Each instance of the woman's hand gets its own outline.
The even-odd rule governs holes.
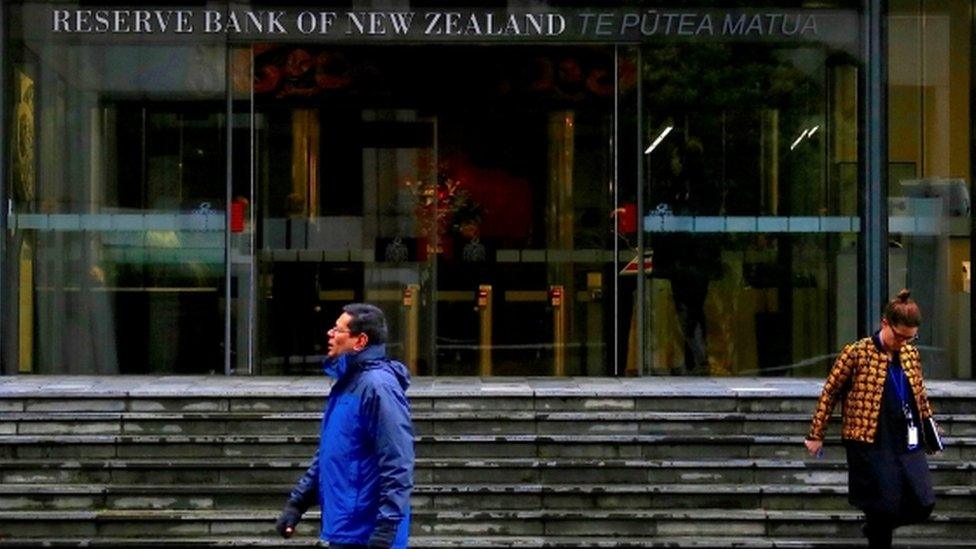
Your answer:
[[[806,448],[810,455],[818,458],[822,457],[823,447],[823,440],[815,440],[805,439],[804,443]]]

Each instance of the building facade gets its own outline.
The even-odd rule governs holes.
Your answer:
[[[164,2],[7,1],[2,4],[2,283],[0,329],[3,374],[193,374],[264,375],[317,373],[327,330],[347,301],[371,301],[383,307],[391,322],[390,348],[419,376],[822,375],[841,345],[872,330],[888,294],[909,286],[926,314],[919,342],[930,378],[972,379],[972,189],[973,0],[810,2],[494,2],[446,7],[440,2]]]

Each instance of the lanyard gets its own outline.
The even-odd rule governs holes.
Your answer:
[[[900,366],[896,369],[893,361],[888,363],[888,375],[891,379],[892,383],[902,407],[907,429],[906,436],[907,448],[910,452],[918,447],[918,430],[914,423],[913,415],[911,407],[909,403],[910,393],[909,382],[904,371]]]
[[[911,409],[909,403],[908,386],[907,388],[908,381],[903,369],[899,367],[896,371],[890,362],[888,368],[888,373],[897,394],[907,421],[911,425],[913,421]]]

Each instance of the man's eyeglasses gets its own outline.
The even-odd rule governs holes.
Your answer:
[[[353,333],[350,329],[342,328],[341,328],[337,326],[334,326],[328,330],[327,333],[334,333],[336,334],[341,333],[345,333],[349,334]]]

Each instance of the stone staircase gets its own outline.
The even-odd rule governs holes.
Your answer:
[[[417,445],[412,546],[422,547],[848,547],[860,544],[861,516],[847,505],[845,453],[836,439],[829,441],[824,460],[808,459],[801,445],[820,385],[816,380],[646,378],[642,379],[437,379],[417,379],[411,391]],[[318,378],[76,378],[0,377],[0,547],[288,547],[316,545],[318,512],[309,511],[292,540],[277,539],[272,526],[286,495],[314,452],[328,382]],[[931,521],[896,532],[896,545],[904,547],[975,547],[976,517],[976,383],[933,383],[929,389],[950,445],[932,464],[939,502]]]

